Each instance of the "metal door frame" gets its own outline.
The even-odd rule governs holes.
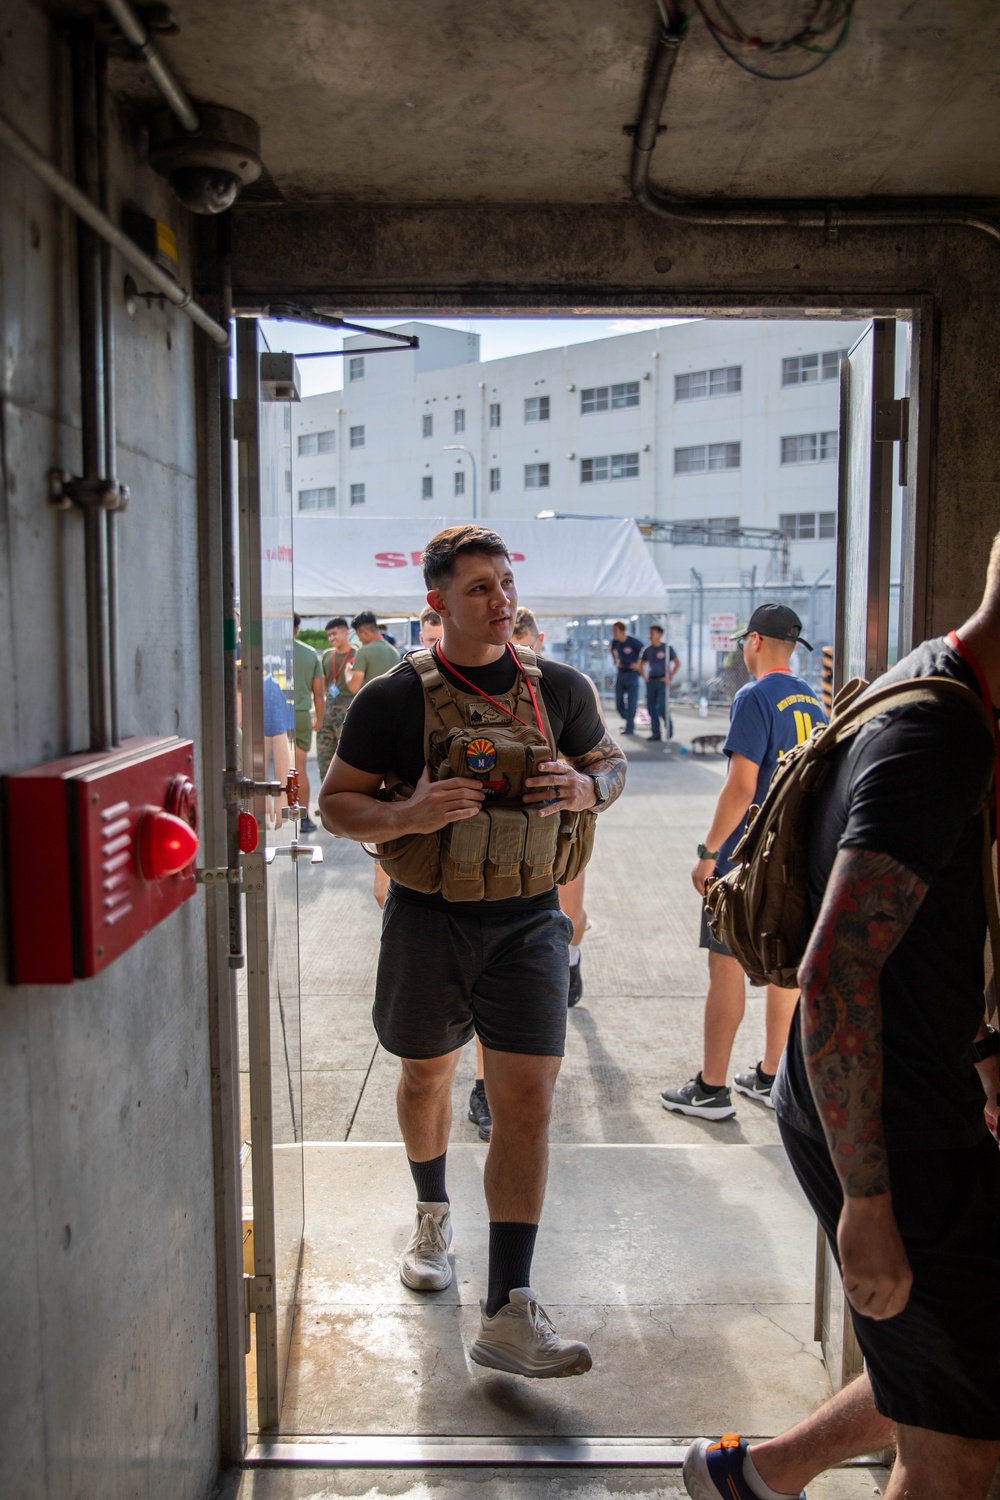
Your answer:
[[[258,1431],[278,1432],[286,1372],[279,1360],[275,1241],[274,1161],[272,1122],[272,1083],[267,872],[262,845],[254,853],[243,855],[243,888],[245,895],[248,1025],[254,1227],[254,1277],[245,1281],[247,1315],[256,1317]],[[244,775],[259,785],[265,782],[263,715],[263,642],[260,627],[262,591],[258,320],[240,317],[236,322],[238,396],[234,408],[234,430],[238,446],[238,483],[243,723]],[[259,828],[265,825],[265,798],[260,793],[252,801]],[[301,1269],[303,1242],[301,1238],[290,1300],[294,1306]]]

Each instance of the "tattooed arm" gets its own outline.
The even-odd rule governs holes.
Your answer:
[[[808,1079],[845,1198],[838,1233],[845,1293],[857,1311],[878,1319],[894,1316],[905,1306],[913,1279],[893,1214],[882,1115],[882,1031],[879,981],[883,966],[909,926],[928,888],[915,874],[889,856],[858,848],[839,851],[829,878],[823,904],[800,971],[802,1047]]]
[[[581,810],[595,807],[596,800],[595,776],[600,775],[606,783],[609,795],[603,807],[616,800],[624,788],[627,768],[627,758],[606,731],[597,745],[586,753],[561,761],[543,762],[539,767],[540,775],[526,779],[525,787],[535,789],[524,793],[523,802],[536,805],[540,817],[549,816],[562,810]]]

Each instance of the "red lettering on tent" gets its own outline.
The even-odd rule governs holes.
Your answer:
[[[510,563],[517,563],[525,561],[525,555],[517,553],[510,553],[509,556]]]
[[[406,567],[406,559],[405,554],[394,552],[381,552],[375,554],[376,567],[387,569]]]
[[[418,567],[422,565],[423,552],[419,551],[413,551],[410,556],[412,565]]]

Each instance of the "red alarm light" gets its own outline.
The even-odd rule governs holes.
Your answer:
[[[199,842],[197,833],[188,822],[160,808],[147,807],[140,818],[135,843],[137,864],[140,874],[147,880],[159,880],[179,873],[195,858]]]

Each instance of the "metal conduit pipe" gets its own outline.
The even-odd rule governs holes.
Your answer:
[[[117,483],[117,440],[115,364],[114,309],[111,274],[111,247],[103,239],[100,243],[104,441],[104,476],[112,485]],[[120,744],[118,568],[118,510],[106,511],[105,522],[106,565],[108,600],[106,628],[109,689],[109,734],[112,747]],[[107,82],[107,57],[102,51],[97,68],[97,113],[99,200],[102,209],[106,214],[110,206],[110,100]]]
[[[228,347],[229,333],[212,319],[174,279],[168,275],[104,214],[91,199],[58,171],[17,129],[4,115],[0,114],[0,143],[32,171],[98,235],[121,254],[126,261],[141,272],[149,283],[221,347]]]
[[[800,228],[820,228],[833,231],[840,227],[931,227],[958,226],[974,229],[1000,242],[1000,225],[948,202],[917,210],[889,205],[846,207],[830,202],[803,200],[736,200],[720,203],[674,197],[649,186],[651,160],[660,127],[660,121],[683,33],[661,28],[634,135],[629,184],[634,197],[644,208],[662,217],[705,226],[724,225],[748,227],[786,226]]]
[[[106,444],[101,244],[97,235],[83,225],[78,235],[78,308],[80,371],[82,479],[90,495],[83,507],[89,726],[91,750],[106,751],[111,745],[106,512],[97,499],[97,483],[105,478]],[[97,61],[96,49],[89,32],[78,34],[73,50],[73,100],[75,168],[80,187],[89,194],[100,191]]]
[[[198,131],[200,124],[199,116],[187,95],[170,70],[145,24],[127,0],[104,0],[105,8],[109,11],[128,42],[138,53],[165,101],[185,130],[193,134]]]
[[[224,776],[226,813],[227,865],[230,871],[239,872],[241,864],[239,833],[239,807],[230,794],[239,777],[237,690],[236,547],[233,483],[233,402],[231,398],[231,364],[229,352],[219,353],[220,446],[219,459],[221,579],[222,591],[224,665]],[[243,901],[239,884],[230,879],[227,888],[228,900],[229,968],[234,969],[244,967],[243,934]],[[228,253],[223,256],[222,313],[228,323],[232,314],[231,267]]]

